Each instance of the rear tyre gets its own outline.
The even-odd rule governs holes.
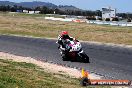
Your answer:
[[[62,54],[62,60],[64,61],[68,61],[68,60],[65,54]]]

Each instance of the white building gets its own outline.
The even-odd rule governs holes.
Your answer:
[[[106,8],[102,8],[102,19],[111,18],[117,17],[116,16],[116,9],[113,9],[110,7]]]
[[[29,11],[28,14],[34,14],[36,12],[34,11]]]
[[[23,13],[28,13],[28,10],[23,10]]]
[[[34,11],[35,14],[39,14],[41,12],[39,11]]]
[[[39,14],[41,12],[39,11],[35,11],[23,10],[23,13],[34,14]]]

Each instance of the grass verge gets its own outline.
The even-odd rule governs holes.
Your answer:
[[[13,62],[12,60],[8,60],[2,59],[0,57],[0,88],[83,88],[85,87],[81,87],[79,83],[80,80],[76,78],[71,78],[67,75],[54,73],[49,73],[44,71],[44,69],[37,66],[31,63],[21,62]],[[89,88],[110,88],[112,87],[104,86],[95,86],[97,87],[91,86],[86,87]]]
[[[54,74],[45,72],[44,69],[40,68],[39,67],[35,65],[30,63],[20,62],[15,62],[7,60],[0,59],[0,88],[80,88],[79,81],[78,79],[74,79],[70,78],[67,76],[60,74]]]
[[[46,37],[57,38],[58,34],[62,31],[65,30],[69,31],[70,35],[75,37],[79,39],[80,40],[90,41],[94,41],[106,43],[110,43],[123,44],[132,45],[132,27],[125,27],[111,26],[99,25],[83,23],[64,22],[56,21],[52,21],[46,20],[44,19],[44,15],[39,15],[40,18],[37,18],[38,15],[22,14],[16,13],[18,14],[13,15],[8,13],[0,13],[0,34],[11,34],[16,35],[29,36],[42,37]]]

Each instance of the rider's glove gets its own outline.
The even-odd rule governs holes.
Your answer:
[[[77,42],[78,42],[80,41],[75,38],[72,39],[75,40]]]

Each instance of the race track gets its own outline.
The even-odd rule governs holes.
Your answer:
[[[62,61],[58,50],[57,47],[56,41],[54,40],[45,39],[39,38],[34,38],[20,37],[12,36],[0,35],[0,51],[3,52],[29,57],[36,58],[36,59],[44,61],[47,60],[55,63],[62,64],[66,65],[71,67],[82,68],[82,67],[91,72],[93,72],[99,75],[101,75],[105,78],[118,79],[127,79],[132,80],[132,49],[119,47],[110,46],[100,45],[93,44],[84,42],[82,44],[84,50],[90,58],[91,63],[72,62],[68,61]]]

